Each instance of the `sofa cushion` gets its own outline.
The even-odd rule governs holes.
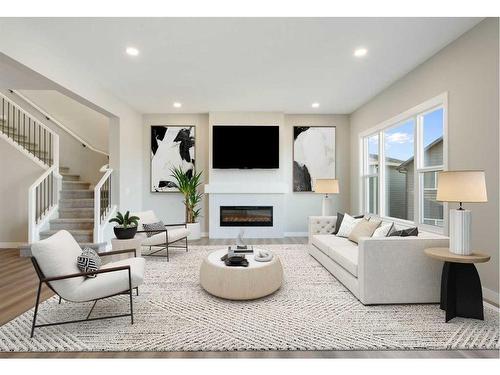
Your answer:
[[[357,277],[358,267],[358,246],[346,238],[338,237],[334,235],[314,235],[312,239],[312,244],[354,276]]]

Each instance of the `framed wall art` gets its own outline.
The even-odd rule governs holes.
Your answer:
[[[335,165],[336,160],[335,153],[335,127],[311,126],[295,126],[293,130],[293,192],[310,192],[314,191],[314,181],[319,178],[324,179],[334,179],[336,174]]]
[[[151,158],[151,192],[157,193],[178,192],[171,174],[171,169],[175,167],[181,167],[184,172],[193,175],[195,170],[195,126],[177,125],[153,125],[151,128],[151,148],[150,152]]]

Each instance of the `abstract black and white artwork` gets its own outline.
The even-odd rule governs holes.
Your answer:
[[[175,167],[181,167],[183,171],[192,176],[195,169],[195,126],[151,126],[151,192],[178,192],[174,180],[171,176],[171,169]]]
[[[294,139],[293,144],[293,192],[312,192],[314,187],[314,181],[319,178],[324,179],[335,179],[335,127],[295,126],[293,132]]]

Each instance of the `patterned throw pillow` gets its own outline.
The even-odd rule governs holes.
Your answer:
[[[151,237],[155,235],[160,233],[165,230],[165,226],[163,222],[161,221],[159,221],[159,222],[147,224],[143,224],[143,227],[146,232],[147,237]]]
[[[338,237],[348,237],[350,234],[352,230],[361,220],[366,220],[363,218],[355,218],[346,213],[343,218],[342,223],[339,230],[337,234]]]
[[[394,231],[389,234],[389,237],[397,236],[402,237],[414,236],[418,236],[418,228],[416,227],[411,227],[413,228],[409,228],[401,230]]]
[[[101,258],[99,256],[93,249],[89,248],[84,248],[81,254],[77,258],[77,265],[81,272],[88,272],[95,271],[99,270],[102,264]],[[88,278],[95,278],[98,274],[87,275]]]

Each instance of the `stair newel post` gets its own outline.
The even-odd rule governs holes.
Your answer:
[[[36,190],[33,186],[29,189],[28,196],[28,239],[29,243],[33,243],[33,242],[38,240],[38,234],[36,230]]]

